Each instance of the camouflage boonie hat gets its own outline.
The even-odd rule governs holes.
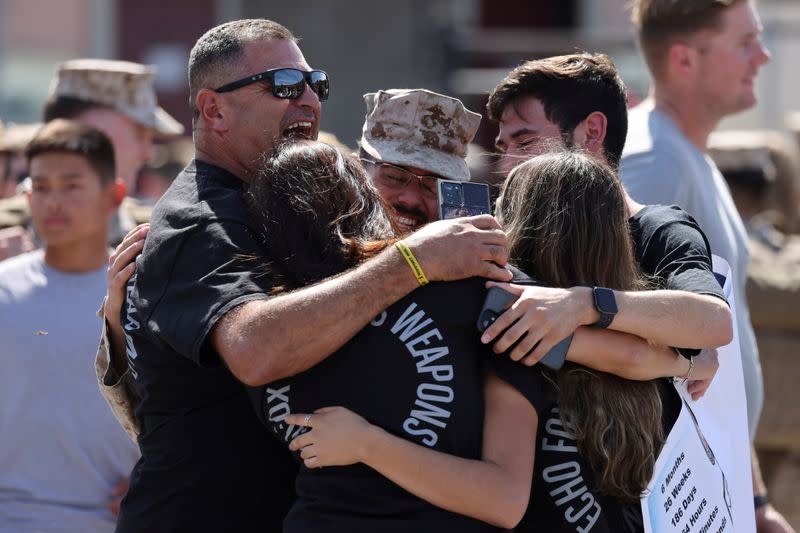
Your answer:
[[[445,178],[461,181],[468,181],[470,176],[466,160],[467,146],[476,134],[482,115],[467,110],[460,100],[423,89],[391,89],[363,95],[368,109],[362,132],[361,147],[367,154],[381,161],[392,164],[419,168]]]
[[[99,104],[113,108],[127,115],[137,122],[163,135],[175,135],[183,133],[184,127],[157,104],[155,91],[153,83],[156,71],[154,67],[126,61],[95,59],[76,59],[61,64],[50,88],[50,98],[59,97],[66,97]]]

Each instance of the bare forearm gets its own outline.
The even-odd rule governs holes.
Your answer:
[[[575,333],[567,355],[567,360],[601,371],[613,374],[630,380],[646,380],[683,375],[687,373],[688,364],[686,360],[669,349],[653,345],[640,337],[621,332],[580,327]]]
[[[234,374],[247,385],[260,385],[301,372],[316,364],[339,348],[387,307],[419,286],[397,249],[389,248],[375,258],[350,271],[321,283],[270,299],[248,303],[232,313],[236,327],[225,327],[214,341]],[[227,315],[221,321],[230,319]]]
[[[377,256],[348,272],[313,286],[267,300],[247,303],[223,316],[211,332],[211,342],[236,377],[248,385],[260,385],[306,370],[339,348],[384,309],[418,287],[418,283],[399,251],[392,246]],[[403,239],[429,280],[454,280],[480,276],[507,282],[511,277],[511,272],[499,266],[507,262],[506,237],[496,220],[488,215],[432,222]]]
[[[715,348],[729,343],[732,337],[732,323],[730,310],[722,300],[711,296],[695,294],[683,291],[661,290],[649,291],[615,292],[619,311],[609,328],[619,331],[636,335],[661,344],[685,348]]]
[[[362,462],[408,491],[436,506],[498,526],[508,528],[513,527],[519,519],[518,512],[519,506],[526,507],[528,493],[515,489],[515,484],[508,481],[514,474],[491,462],[465,459],[436,451],[389,434],[381,429],[373,426],[364,448]]]
[[[493,374],[488,374],[485,383],[485,410],[481,461],[446,455],[387,433],[346,408],[333,406],[319,409],[312,414],[293,413],[286,417],[286,423],[310,427],[309,431],[298,436],[290,444],[290,449],[299,451],[306,467],[313,468],[364,463],[405,489],[434,505],[506,528],[513,528],[522,519],[529,501],[532,480],[538,417],[534,408],[519,391]]]
[[[755,449],[751,445],[751,464],[752,478],[753,492],[755,496],[762,496],[767,494],[767,489],[761,472],[760,465]]]

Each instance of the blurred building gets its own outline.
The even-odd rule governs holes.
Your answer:
[[[189,127],[186,81],[186,61],[192,44],[206,29],[222,21],[246,17],[269,17],[286,25],[302,38],[302,47],[310,63],[331,73],[333,94],[326,106],[323,127],[351,145],[358,136],[363,116],[362,93],[390,87],[424,87],[463,97],[471,108],[480,111],[487,91],[510,69],[525,59],[579,50],[603,51],[615,58],[635,99],[647,93],[648,77],[635,48],[625,0],[407,0],[396,2],[279,0],[0,0],[0,117],[8,122],[36,122],[53,70],[62,60],[82,56],[125,59],[159,65],[157,84],[162,105]],[[800,82],[800,73],[790,62],[800,51],[800,4],[795,0],[764,0],[759,3],[765,26],[764,38],[774,57],[757,82],[762,103],[754,110],[731,119],[724,125],[737,128],[760,127],[783,128],[784,113],[800,107],[800,93],[793,90]],[[488,148],[492,130],[479,131],[479,140]]]

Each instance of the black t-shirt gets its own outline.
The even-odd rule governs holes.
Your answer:
[[[318,408],[338,405],[346,407],[393,434],[439,451],[477,460],[481,457],[484,402],[483,397],[485,356],[490,353],[489,348],[481,344],[475,323],[485,296],[484,280],[474,278],[450,283],[432,283],[415,291],[388,308],[338,351],[314,367],[300,374],[251,391],[251,396],[261,419],[284,447],[305,428],[286,426],[283,420],[289,412],[309,413]],[[492,526],[436,507],[411,494],[363,464],[341,467],[328,467],[310,470],[301,465],[296,482],[297,501],[286,518],[284,529],[286,533],[340,531],[345,532],[420,532],[439,531],[470,532],[497,531]]]
[[[232,531],[278,531],[290,502],[294,467],[285,449],[277,445],[253,414],[244,386],[234,378],[206,338],[217,320],[236,305],[265,297],[271,280],[251,273],[257,266],[245,256],[264,256],[248,221],[243,197],[244,183],[227,171],[196,160],[183,171],[154,209],[149,236],[128,289],[128,302],[120,315],[128,336],[128,359],[141,402],[136,412],[142,429],[139,439],[142,457],[135,467],[118,522],[118,532],[168,531],[207,532]]]
[[[640,503],[623,504],[597,493],[594,487],[592,470],[579,454],[573,437],[560,420],[557,394],[552,381],[545,377],[540,366],[525,368],[505,358],[493,358],[490,365],[497,375],[517,388],[534,406],[539,417],[531,501],[525,516],[515,531],[526,532],[636,533],[643,531]],[[721,288],[713,273],[707,239],[692,218],[678,207],[646,206],[628,221],[637,256],[644,273],[656,278],[665,288],[712,295],[724,299]],[[666,379],[658,383],[663,406],[662,423],[666,435],[672,427],[680,411],[680,398]],[[684,350],[684,355],[688,355],[697,351]]]
[[[648,205],[628,220],[636,257],[644,273],[649,275],[667,289],[684,291],[713,296],[726,301],[722,288],[713,271],[710,244],[695,220],[681,208],[676,206]],[[664,435],[668,434],[680,413],[682,402],[669,379],[659,379],[658,383],[662,406],[662,424]],[[700,349],[676,348],[679,353],[687,358],[699,355]]]
[[[678,206],[651,205],[643,208],[628,220],[630,230],[634,243],[635,255],[644,273],[651,276],[661,283],[664,288],[714,296],[725,300],[722,289],[713,272],[711,257],[711,248],[705,235],[692,217]],[[679,352],[686,357],[697,355],[700,350],[683,348],[678,348]]]
[[[500,357],[492,361],[491,368],[498,376],[519,390],[535,408],[538,416],[533,480],[531,490],[531,499],[527,512],[515,531],[559,533],[573,532],[614,533],[631,533],[638,530],[627,525],[635,518],[636,509],[629,505],[621,505],[612,499],[598,494],[594,487],[592,470],[579,453],[571,432],[562,423],[559,415],[557,394],[553,383],[542,374],[548,371],[539,365],[529,368],[523,368],[509,359]],[[637,520],[641,521],[641,512]]]

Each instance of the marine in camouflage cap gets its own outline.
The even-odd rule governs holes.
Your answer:
[[[436,179],[442,178],[466,182],[470,177],[467,161],[468,145],[476,134],[481,119],[480,115],[466,109],[460,100],[424,89],[390,89],[364,95],[367,111],[361,137],[359,153],[383,198],[394,209],[395,219],[405,232],[413,231],[422,225],[438,219],[438,200],[436,190]]]
[[[51,84],[50,98],[66,97],[102,105],[115,109],[125,114],[140,124],[163,135],[178,135],[183,133],[184,127],[157,104],[154,83],[156,70],[153,66],[124,61],[96,59],[76,59],[61,64]]]
[[[73,119],[98,128],[108,135],[114,145],[118,177],[124,180],[129,192],[133,192],[139,171],[153,155],[153,135],[168,136],[182,134],[184,127],[157,104],[154,83],[156,72],[154,67],[126,61],[95,59],[77,59],[64,62],[59,66],[50,86],[50,93],[44,108],[45,122],[57,118]],[[137,224],[149,220],[150,207],[128,196],[112,218],[109,243],[113,245],[121,241],[125,234]],[[0,202],[0,226],[27,226],[30,220],[26,201],[18,197]],[[17,228],[5,233],[6,237],[0,241],[0,259],[13,255],[15,251],[7,243],[23,242],[27,237]],[[17,253],[23,250],[20,245],[14,245]]]

